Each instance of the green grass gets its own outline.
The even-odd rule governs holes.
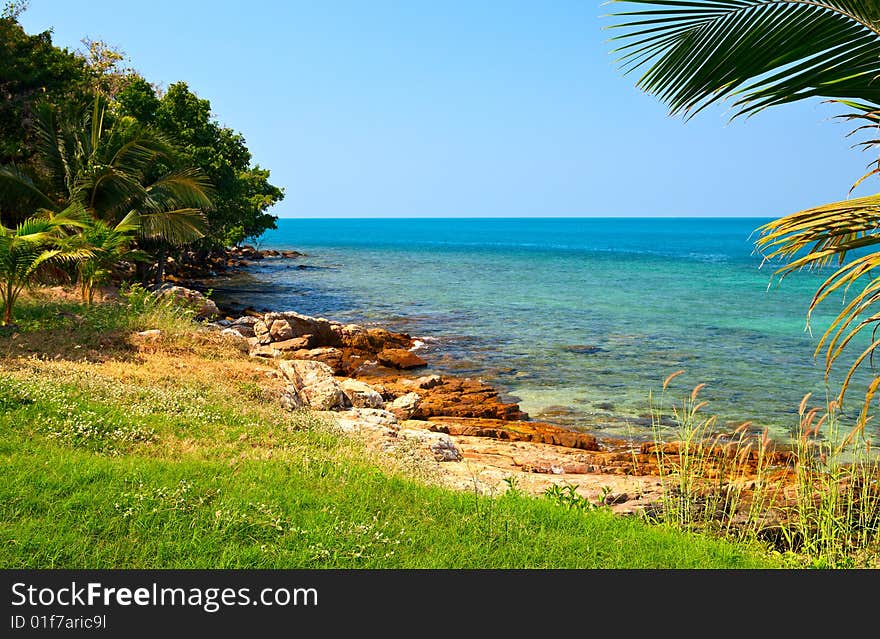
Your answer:
[[[124,353],[125,335],[117,343],[119,357],[68,358],[78,350],[76,335],[48,340],[47,333],[56,330],[31,302],[22,302],[22,317],[33,317],[18,336],[30,356],[18,357],[8,343],[0,367],[0,568],[782,568],[781,559],[755,547],[739,545],[615,515],[603,508],[587,510],[564,508],[552,499],[509,493],[496,498],[431,486],[395,457],[373,452],[312,414],[286,412],[274,402],[275,381],[231,347],[176,334],[145,350],[132,346]],[[33,353],[40,344],[51,344],[58,352]],[[198,349],[181,349],[181,344],[199,344]]]

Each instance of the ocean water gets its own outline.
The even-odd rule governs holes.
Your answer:
[[[283,219],[257,243],[260,248],[296,249],[308,255],[292,260],[265,260],[238,277],[213,282],[214,297],[262,309],[292,310],[342,321],[384,326],[422,338],[431,371],[453,373],[492,382],[533,417],[607,435],[641,436],[649,434],[649,392],[660,406],[679,400],[698,384],[705,384],[699,395],[710,402],[704,410],[730,428],[746,420],[782,439],[797,425],[797,407],[806,392],[822,403],[829,388],[834,392],[851,358],[843,358],[826,386],[823,359],[812,355],[822,331],[840,308],[841,298],[828,301],[812,321],[812,334],[805,331],[807,305],[826,274],[801,272],[771,283],[772,265],[761,267],[761,257],[754,252],[752,233],[765,220],[738,218],[581,218],[449,219]],[[845,414],[856,416],[870,370],[866,369],[853,383]],[[663,398],[658,397],[664,377],[683,368]]]

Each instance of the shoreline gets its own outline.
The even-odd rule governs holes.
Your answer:
[[[298,250],[258,249],[250,244],[228,250],[214,262],[221,268],[209,273],[187,273],[181,276],[170,275],[168,282],[204,293],[210,292],[220,311],[227,317],[246,315],[255,317],[280,310],[256,303],[215,285],[239,276],[248,276],[260,281],[250,269],[268,261],[280,260],[299,261],[295,268],[304,269],[320,268],[301,262],[299,258],[309,258],[310,254]],[[551,402],[539,407],[537,416],[529,410],[530,419],[553,424],[574,432],[587,433],[613,440],[628,438],[640,442],[649,441],[650,421],[645,412],[617,412],[604,400],[598,407],[600,411],[578,412],[572,406]],[[466,362],[471,365],[472,360],[441,350],[442,346],[433,346],[437,342],[442,342],[443,338],[414,336],[419,343],[416,353],[422,349],[429,354],[438,354],[429,363],[432,372],[446,376],[485,379],[506,402],[518,404],[523,400],[488,368],[468,365],[465,373],[456,363]],[[387,321],[371,318],[364,326],[398,330],[402,317],[394,315]],[[601,435],[604,428],[610,428],[611,434]],[[224,292],[216,296],[218,288]]]
[[[220,261],[225,265],[225,270],[212,272],[208,278],[200,275],[185,277],[170,276],[167,283],[192,289],[204,294],[209,290],[216,290],[204,283],[209,279],[221,281],[238,275],[249,274],[249,269],[264,260],[283,259],[291,260],[309,256],[309,254],[296,250],[258,249],[251,245],[245,245],[239,248],[228,249]],[[246,300],[238,300],[231,296],[216,298],[212,295],[211,299],[215,302],[220,312],[229,320],[244,316],[260,317],[268,313],[281,313],[295,310],[293,309],[259,308]],[[576,433],[585,433],[599,437],[595,430],[572,428],[571,424],[544,417],[535,419],[524,413],[526,420],[552,424]],[[475,375],[462,374],[436,366],[435,362],[427,361],[432,371],[447,377],[470,379],[475,376],[482,381],[484,375],[478,370]],[[487,383],[506,403],[518,405],[521,399],[504,387],[498,388],[493,380]],[[426,342],[438,341],[434,338],[428,338],[406,334],[409,339],[413,340],[412,351],[417,353],[426,349],[431,352]],[[630,420],[643,421],[644,417],[638,418],[625,414],[610,413],[611,419],[626,423]],[[364,326],[389,330],[395,322],[372,321]],[[553,412],[554,405],[549,405],[542,411]],[[448,353],[440,352],[440,356],[447,359],[452,356]],[[621,441],[620,437],[605,437],[610,441]],[[299,264],[298,268],[308,268],[308,265]],[[633,438],[640,442],[646,438]]]
[[[419,356],[419,338],[380,327],[343,324],[330,319],[305,316],[293,311],[259,311],[242,303],[230,305],[228,299],[218,311],[226,316],[208,324],[238,344],[251,358],[272,365],[281,405],[289,409],[308,408],[330,419],[342,430],[382,453],[412,449],[431,466],[430,481],[456,489],[495,495],[513,489],[537,495],[550,489],[570,487],[593,504],[606,506],[618,514],[632,515],[661,507],[665,495],[652,440],[603,436],[599,433],[579,431],[547,421],[536,421],[520,410],[518,402],[505,402],[497,388],[480,380],[449,374],[422,375],[429,362]],[[220,278],[247,271],[252,262],[240,260],[237,269],[214,276]],[[294,259],[306,255],[295,251]]]

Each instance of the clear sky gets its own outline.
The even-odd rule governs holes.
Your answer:
[[[607,42],[608,6],[594,0],[444,0],[440,1],[156,0],[123,3],[117,0],[33,0],[20,20],[29,33],[52,29],[55,44],[77,50],[86,36],[120,47],[146,79],[163,87],[181,79],[211,104],[217,120],[244,134],[256,162],[272,171],[272,182],[286,189],[286,199],[272,211],[281,217],[612,216],[777,216],[847,197],[848,189],[872,158],[851,148],[847,124],[832,120],[833,108],[817,101],[785,106],[729,123],[729,106],[707,110],[689,122],[669,117],[663,104],[634,88],[636,76],[621,76]]]

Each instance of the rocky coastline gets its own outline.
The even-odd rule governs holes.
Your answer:
[[[258,312],[250,309],[239,315],[229,313],[195,290],[171,284],[162,290],[192,304],[205,327],[230,341],[262,367],[274,386],[279,404],[287,410],[307,409],[321,413],[345,432],[384,452],[407,451],[431,462],[433,480],[453,488],[495,494],[514,487],[536,495],[553,486],[572,486],[581,496],[621,514],[632,514],[660,507],[664,494],[654,443],[602,438],[544,421],[533,421],[516,403],[503,400],[498,390],[476,378],[424,373],[430,363],[421,356],[421,341],[411,335],[287,311]],[[676,456],[676,443],[669,443],[663,454]],[[785,466],[782,452],[778,461]]]

